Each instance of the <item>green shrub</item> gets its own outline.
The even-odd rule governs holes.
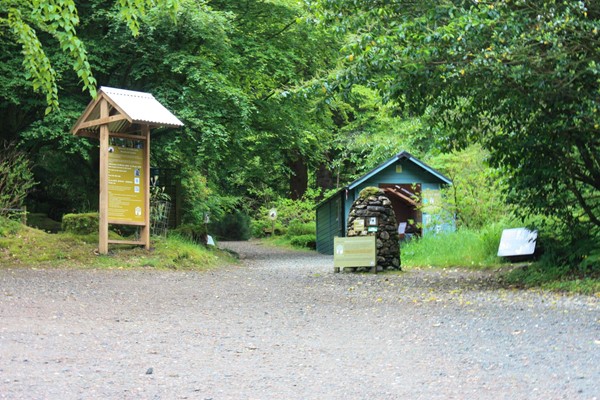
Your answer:
[[[0,216],[0,237],[4,237],[18,233],[21,228],[21,224],[19,222],[11,220],[7,218]]]
[[[252,223],[252,236],[259,238],[267,236],[271,234],[273,221],[268,218],[270,208],[275,208],[277,211],[277,219],[275,222],[275,235],[290,235],[289,231],[291,228],[294,232],[291,236],[314,233],[316,229],[306,226],[299,227],[305,224],[314,224],[315,218],[315,202],[309,199],[295,200],[281,198],[276,201],[269,207],[262,207],[258,210]]]
[[[206,244],[207,240],[207,230],[205,225],[189,224],[183,224],[176,228],[170,230],[169,234],[175,236],[183,237],[195,243],[200,244]]]
[[[273,221],[266,219],[259,220],[251,220],[251,236],[255,238],[263,238],[268,236],[272,234],[273,226]],[[287,230],[280,222],[276,221],[274,228],[275,232],[273,233],[277,236],[286,234]]]
[[[287,237],[291,237],[307,235],[316,235],[316,223],[314,222],[303,223],[303,222],[298,220],[294,220],[290,222],[287,228],[286,235]]]
[[[14,145],[5,143],[0,145],[0,215],[4,215],[12,209],[17,209],[21,208],[28,193],[36,184],[31,169],[31,164],[25,152],[16,149]]]
[[[225,215],[210,226],[210,230],[217,238],[228,240],[246,240],[250,238],[251,234],[250,225],[251,221],[249,216],[243,212],[238,210],[232,212]]]
[[[98,213],[85,213],[81,214],[64,214],[62,221],[62,230],[67,232],[80,235],[84,235],[93,233],[98,232],[99,226],[99,217]]]
[[[295,236],[291,237],[290,242],[291,245],[298,247],[300,247],[312,249],[316,249],[316,235],[314,234],[306,234],[308,235]]]
[[[62,226],[61,222],[56,221],[50,218],[44,213],[29,213],[27,216],[27,225],[47,232],[51,232],[55,233],[61,230]]]

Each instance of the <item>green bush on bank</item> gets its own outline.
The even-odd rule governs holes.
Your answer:
[[[189,240],[195,243],[200,244],[206,244],[207,234],[207,230],[205,224],[182,224],[176,228],[169,231],[169,236],[178,236]]]
[[[18,233],[21,228],[22,225],[18,222],[5,217],[0,216],[0,237],[4,237]]]
[[[226,214],[214,222],[210,224],[210,232],[218,238],[225,240],[248,240],[251,236],[251,219],[247,214],[238,210],[236,210]]]
[[[305,248],[312,249],[316,249],[316,234],[306,234],[304,235],[294,236],[290,237],[289,242],[292,246]]]
[[[62,230],[65,232],[71,233],[79,235],[85,235],[93,233],[98,232],[99,226],[99,217],[98,213],[84,213],[82,214],[64,214],[62,221]]]
[[[286,234],[287,237],[290,238],[297,236],[312,235],[316,235],[316,224],[314,221],[308,222],[303,222],[299,220],[292,220],[287,227]]]

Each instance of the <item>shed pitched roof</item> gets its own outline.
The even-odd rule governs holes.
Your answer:
[[[359,185],[370,178],[386,168],[392,165],[399,160],[406,159],[412,162],[416,165],[433,175],[442,181],[447,184],[452,184],[452,181],[438,171],[421,161],[407,152],[404,151],[397,154],[393,157],[378,166],[366,174],[354,181],[347,186],[348,189],[352,189]]]
[[[108,87],[101,87],[96,98],[90,102],[85,110],[72,129],[73,134],[80,134],[84,131],[92,132],[98,130],[99,125],[107,122],[100,120],[100,103],[103,98],[109,103],[109,130],[112,132],[120,132],[124,131],[133,124],[140,124],[156,126],[176,127],[180,127],[184,125],[179,119],[168,110],[149,93],[121,89]]]
[[[343,187],[338,191],[318,204],[317,208],[339,194],[341,191],[353,189],[383,170],[394,164],[398,161],[404,159],[408,160],[442,181],[444,184],[452,184],[452,181],[447,177],[441,173],[415,157],[408,152],[402,151],[359,178],[347,185]]]

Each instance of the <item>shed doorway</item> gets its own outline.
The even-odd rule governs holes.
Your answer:
[[[422,214],[419,208],[421,204],[421,183],[415,184],[380,184],[379,186],[388,196],[391,202],[398,224],[406,223],[405,234],[410,234],[420,236],[422,235]]]

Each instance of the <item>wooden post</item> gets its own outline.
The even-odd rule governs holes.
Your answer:
[[[109,136],[109,131],[108,124],[102,124],[99,129],[100,133],[99,137],[100,145],[100,162],[99,207],[99,254],[108,254],[108,158]],[[100,118],[106,118],[109,116],[108,103],[105,99],[100,99]]]
[[[144,214],[144,225],[141,230],[141,240],[144,244],[146,250],[150,249],[150,173],[150,129],[148,125],[142,125],[142,134],[146,139],[144,145],[144,159],[143,172],[145,192],[144,199],[145,197]]]

